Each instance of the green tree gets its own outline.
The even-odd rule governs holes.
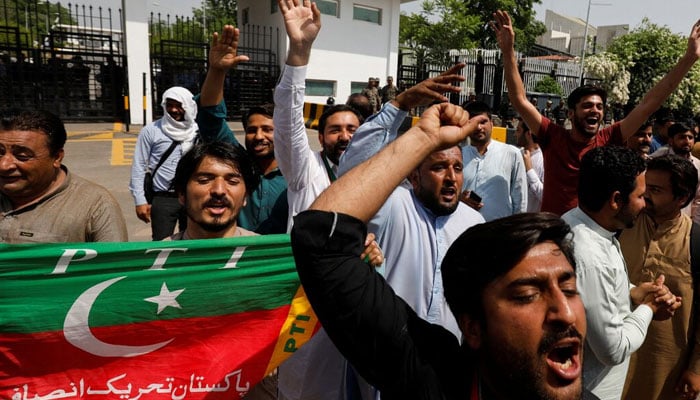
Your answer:
[[[220,31],[225,24],[237,26],[237,0],[206,0],[205,2],[206,8],[194,8],[192,9],[194,20],[200,22],[206,19],[207,34],[210,34],[215,31]]]
[[[450,49],[495,48],[496,44],[494,36],[488,24],[492,19],[492,13],[498,9],[507,9],[513,19],[516,33],[516,48],[521,51],[529,49],[534,44],[536,37],[542,34],[546,31],[543,23],[535,20],[533,4],[540,4],[540,0],[435,0],[423,0],[421,13],[407,15],[402,13],[400,23],[400,42],[415,52],[419,61],[422,59],[430,63],[449,64],[450,60],[447,54]]]
[[[630,72],[625,67],[617,55],[609,52],[598,53],[585,59],[585,69],[588,74],[600,80],[600,85],[607,91],[608,97],[608,102],[612,104],[627,104],[630,96],[629,92]]]
[[[554,94],[563,95],[563,91],[557,80],[550,76],[546,76],[537,82],[534,88],[535,92]]]
[[[17,40],[19,37],[19,43],[22,48],[42,46],[43,42],[42,38],[49,33],[49,30],[57,24],[70,25],[76,25],[76,20],[71,15],[71,10],[59,4],[53,4],[46,2],[40,3],[34,0],[5,0],[3,7],[0,7],[0,21],[2,21],[2,25],[12,28],[17,28],[19,35],[5,31],[0,34],[0,43],[10,44],[10,47],[18,44]]]
[[[629,103],[633,105],[638,103],[647,91],[665,75],[677,62],[684,53],[687,47],[687,38],[681,35],[675,34],[667,27],[661,27],[645,19],[641,25],[628,34],[618,38],[608,47],[607,51],[617,56],[622,64],[630,74],[629,93]],[[674,92],[666,102],[665,106],[678,110],[682,113],[689,114],[700,112],[700,65],[696,64]]]

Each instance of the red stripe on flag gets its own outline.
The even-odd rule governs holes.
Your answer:
[[[96,356],[80,349],[67,342],[62,331],[33,334],[0,334],[0,399],[26,399],[54,394],[51,398],[79,398],[100,396],[124,400],[130,399],[162,397],[166,394],[174,399],[186,394],[187,398],[238,398],[262,379],[284,322],[289,312],[289,305],[272,310],[249,312],[210,318],[196,318],[160,321],[110,327],[93,328],[91,332],[101,343],[129,346],[144,346],[173,339],[170,343],[150,353],[133,357],[106,357]]]

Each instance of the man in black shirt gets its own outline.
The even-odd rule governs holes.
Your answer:
[[[366,224],[398,184],[427,156],[437,150],[455,145],[475,131],[484,118],[478,116],[470,120],[467,111],[443,102],[428,109],[417,125],[372,158],[344,175],[317,198],[308,211],[299,214],[295,219],[292,242],[299,275],[308,297],[325,329],[340,351],[366,379],[380,390],[384,399],[579,399],[592,397],[582,391],[581,376],[583,336],[586,330],[584,309],[577,291],[568,226],[552,214],[522,214],[472,227],[455,242],[447,253],[442,264],[446,298],[464,336],[463,346],[445,329],[422,320],[392,290],[382,277],[356,257],[362,252]]]

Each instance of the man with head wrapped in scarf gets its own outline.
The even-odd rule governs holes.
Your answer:
[[[176,224],[181,232],[185,229],[186,219],[181,205],[171,184],[179,160],[192,146],[198,133],[198,127],[195,121],[197,114],[197,106],[190,91],[182,87],[172,87],[163,93],[161,105],[164,112],[164,117],[147,125],[139,133],[133,159],[130,185],[129,187],[135,202],[135,208],[138,218],[152,225],[152,240],[160,240],[173,234]],[[153,198],[149,205],[144,189],[144,182],[147,172],[151,172],[153,184]]]

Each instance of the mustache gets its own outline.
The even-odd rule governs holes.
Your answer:
[[[229,199],[225,197],[221,197],[223,198],[211,198],[207,200],[204,204],[204,207],[212,207],[223,206],[230,207],[231,203]]]
[[[577,338],[580,340],[584,340],[581,334],[574,326],[570,326],[565,330],[556,332],[552,332],[546,333],[542,339],[538,348],[539,354],[545,354],[551,351],[554,347],[556,343],[563,339],[570,338]]]

